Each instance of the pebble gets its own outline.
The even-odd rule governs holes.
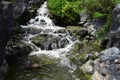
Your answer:
[[[113,61],[117,64],[120,64],[120,59],[116,59]]]
[[[105,63],[101,62],[103,63],[100,63],[100,67],[103,67],[101,68],[105,67]]]

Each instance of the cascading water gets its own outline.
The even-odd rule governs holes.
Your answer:
[[[46,45],[43,45],[47,47],[42,50],[41,51],[41,47],[38,47],[36,46],[38,50],[36,51],[31,52],[30,55],[39,55],[44,54],[52,56],[50,57],[60,58],[61,60],[60,64],[64,66],[66,66],[72,69],[73,71],[74,69],[75,71],[76,67],[75,65],[70,65],[70,61],[69,60],[66,56],[72,48],[73,45],[77,42],[76,40],[72,40],[72,38],[69,34],[65,29],[66,28],[55,26],[53,22],[49,17],[49,10],[47,8],[47,2],[43,2],[45,3],[40,7],[42,8],[39,8],[37,12],[38,12],[36,17],[35,18],[30,20],[28,25],[26,26],[21,26],[24,28],[32,28],[30,29],[34,28],[42,30],[36,34],[33,35],[32,33],[30,36],[30,34],[26,37],[28,38],[26,42],[28,42],[32,44],[35,44],[31,42],[30,39],[36,36],[41,34],[44,35],[44,34],[47,35],[48,39],[50,36],[50,38],[54,37],[59,39],[58,41],[54,42],[53,41],[52,45],[50,41],[48,44],[42,43],[44,44]],[[52,50],[49,50],[48,47],[52,47]]]
[[[64,28],[63,27],[55,26],[55,25],[51,19],[49,17],[49,10],[47,8],[47,2],[43,2],[45,3],[37,10],[37,16],[29,21],[27,26],[23,26],[22,24],[22,29],[23,27],[26,31],[26,35],[22,41],[27,44],[31,45],[31,46],[33,49],[29,56],[33,56],[42,57],[42,55],[45,55],[51,58],[54,58],[58,60],[57,65],[52,66],[52,68],[50,67],[49,66],[46,74],[44,70],[42,71],[36,70],[38,71],[32,71],[32,73],[29,73],[29,71],[24,71],[18,74],[22,75],[18,77],[17,80],[50,80],[79,80],[81,79],[75,77],[74,72],[77,68],[77,66],[71,62],[69,58],[67,57],[74,46],[77,41],[78,43],[78,40],[77,40],[71,36],[70,35],[68,31]],[[36,36],[38,40],[35,43]],[[60,69],[59,66],[60,66],[64,67]],[[40,75],[43,75],[43,77],[40,77]],[[52,71],[52,69],[53,69],[55,70]],[[26,77],[30,76],[29,77],[29,78]],[[48,78],[49,76],[51,78]],[[50,68],[51,70],[49,70]],[[67,73],[66,71],[67,69]],[[46,77],[47,75],[48,77]],[[53,72],[50,72],[51,71]]]

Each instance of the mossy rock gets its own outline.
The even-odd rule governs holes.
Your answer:
[[[85,73],[79,69],[78,69],[74,72],[77,73],[78,73],[77,76],[80,80],[92,80],[92,76],[91,78],[92,74],[89,73]]]
[[[97,56],[95,54],[96,52],[100,52],[102,49],[101,45],[96,41],[92,41],[92,42],[87,43],[89,42],[82,42],[76,43],[75,48],[71,51],[71,55],[67,56],[74,62],[79,64],[77,65],[82,65],[84,63],[88,60],[90,59],[94,60]],[[73,55],[75,56],[72,56]]]
[[[39,47],[43,50],[45,49],[46,50],[50,50],[54,48],[53,46],[52,48],[52,44],[55,43],[57,45],[58,45],[58,43],[60,40],[60,38],[52,35],[46,34],[41,34],[32,38],[31,39],[31,40],[35,45]],[[57,48],[57,46],[55,47]]]
[[[85,28],[78,26],[67,26],[67,30],[71,33],[70,34],[78,39],[81,39],[88,35],[88,31],[87,28]]]
[[[45,42],[47,41],[47,35],[40,35],[36,36],[32,38],[31,39],[32,42],[38,46],[40,46]]]
[[[40,65],[49,65],[58,63],[60,59],[58,58],[59,59],[48,56],[50,55],[41,54],[42,55],[38,55],[28,56],[28,61],[30,61],[34,63],[36,63]]]
[[[11,56],[18,57],[23,57],[28,55],[32,50],[31,45],[26,44],[22,42],[18,41],[19,42],[8,42],[7,46],[7,50],[9,54],[7,55]]]

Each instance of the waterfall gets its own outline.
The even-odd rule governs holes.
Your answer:
[[[43,2],[45,3],[37,10],[37,16],[29,21],[27,26],[22,25],[22,28],[26,29],[26,31],[27,35],[23,41],[28,44],[30,44],[34,46],[38,50],[33,50],[30,54],[30,56],[35,55],[39,56],[43,54],[49,55],[51,57],[55,58],[59,58],[61,59],[59,63],[61,64],[59,65],[65,66],[69,68],[70,68],[69,72],[72,72],[76,70],[77,66],[73,64],[71,64],[71,62],[67,56],[73,47],[74,45],[77,41],[77,40],[72,37],[66,29],[65,31],[65,28],[58,26],[57,27],[49,17],[49,10],[47,8],[47,2]],[[31,41],[31,38],[33,38],[39,35],[46,36],[48,41],[45,42],[41,44],[44,48],[43,49],[35,44]],[[51,38],[56,39],[56,38],[59,40],[51,42]],[[31,32],[27,32],[27,29],[31,30]]]

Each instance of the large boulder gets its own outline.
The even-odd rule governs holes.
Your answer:
[[[5,59],[6,53],[5,55],[6,51],[6,48],[5,50],[8,40],[10,39],[12,31],[16,26],[16,23],[14,19],[18,18],[23,12],[25,10],[25,6],[23,2],[24,1],[16,1],[16,3],[14,4],[10,2],[0,0],[0,80],[3,80],[5,73],[7,69],[8,68],[3,66],[7,66]]]
[[[68,45],[69,41],[68,42],[67,38],[63,38],[63,40],[60,36],[56,36],[49,34],[41,34],[32,38],[31,39],[32,43],[33,43],[37,46],[41,48],[43,50],[51,50],[60,48],[64,48]]]

